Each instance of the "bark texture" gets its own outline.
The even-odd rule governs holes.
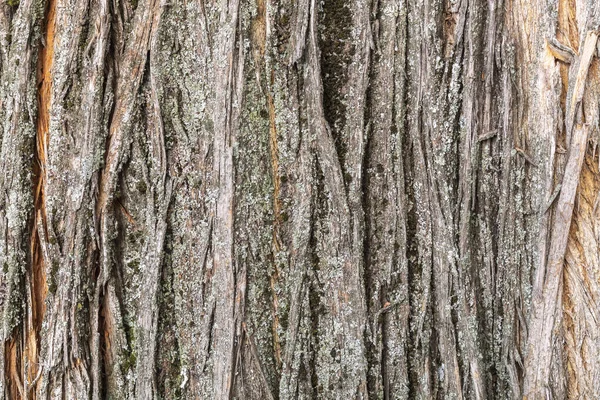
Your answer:
[[[589,0],[0,0],[0,342],[0,399],[574,399],[600,398],[600,217],[600,176],[597,149],[600,115],[600,2]]]

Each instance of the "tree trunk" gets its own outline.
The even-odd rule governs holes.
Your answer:
[[[599,2],[590,0],[105,0],[0,0],[0,340],[0,397],[8,399],[521,399],[600,398],[600,218],[600,175],[597,149],[600,115]]]

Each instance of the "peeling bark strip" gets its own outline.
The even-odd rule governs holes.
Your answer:
[[[600,3],[592,0],[560,0],[556,4],[506,0],[465,1],[427,0],[173,0],[0,0],[0,263],[0,314],[1,320],[0,399],[32,398],[49,399],[493,399],[600,398],[599,248],[597,207],[599,201],[600,61],[597,56]]]

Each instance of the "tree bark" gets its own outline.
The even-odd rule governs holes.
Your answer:
[[[0,7],[0,307],[0,398],[13,399],[497,399],[600,398],[600,301],[599,170],[600,72],[599,49],[600,3],[592,0],[171,0],[2,0]]]

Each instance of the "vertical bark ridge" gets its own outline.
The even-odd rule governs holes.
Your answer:
[[[214,227],[212,233],[214,275],[212,281],[216,293],[223,293],[215,298],[214,328],[212,337],[214,350],[213,383],[214,395],[216,399],[228,399],[232,393],[236,368],[238,364],[236,357],[241,348],[241,324],[243,317],[246,284],[244,274],[237,274],[233,245],[234,237],[234,171],[233,156],[233,147],[237,140],[236,136],[241,98],[243,70],[243,57],[240,46],[239,18],[240,6],[239,1],[222,2],[219,11],[219,29],[217,33],[217,41],[219,45],[214,54],[215,80],[214,124],[215,130],[213,141],[214,161],[213,187],[217,192],[214,213]]]
[[[396,212],[404,209],[404,188],[402,143],[404,100],[403,54],[396,49],[405,47],[406,3],[381,1],[374,4],[375,14],[379,23],[379,30],[374,30],[374,49],[369,90],[368,118],[371,124],[366,133],[364,187],[365,195],[365,264],[366,296],[369,319],[369,336],[367,340],[369,363],[369,396],[389,398],[394,392],[404,399],[408,394],[408,368],[405,349],[407,317],[406,245],[404,212]]]
[[[30,174],[35,145],[36,119],[37,106],[36,73],[38,45],[33,39],[37,30],[41,29],[43,18],[43,2],[23,1],[18,8],[9,10],[9,5],[2,4],[1,26],[3,39],[2,89],[0,89],[1,127],[1,139],[0,162],[3,172],[0,181],[2,218],[0,224],[0,264],[2,268],[0,280],[3,349],[0,353],[0,392],[4,397],[15,398],[25,395],[29,365],[24,360],[27,332],[24,328],[24,320],[33,306],[23,289],[29,283],[24,271],[31,271],[32,259],[30,251],[31,235],[27,226],[35,226],[35,218],[31,221],[33,205],[34,180]]]
[[[455,241],[456,225],[453,204],[457,203],[457,189],[455,184],[457,132],[453,129],[459,110],[457,101],[459,94],[460,65],[453,68],[452,58],[444,62],[443,49],[436,39],[441,29],[434,21],[441,19],[445,12],[443,2],[434,1],[409,6],[408,53],[416,61],[408,64],[408,104],[407,127],[412,153],[410,166],[414,200],[416,229],[414,242],[418,249],[418,258],[408,266],[416,271],[415,282],[411,290],[415,295],[411,330],[415,336],[414,340],[419,349],[413,359],[419,364],[414,366],[414,390],[424,398],[437,395],[462,397],[463,393],[455,321],[451,313],[452,298],[462,294],[453,292],[453,284],[457,271],[458,254]],[[460,22],[457,26],[456,48],[460,49],[462,32]],[[424,37],[422,42],[417,41],[416,37]],[[458,318],[463,318],[463,313],[459,312]],[[460,50],[455,56],[460,59]]]
[[[290,399],[315,396],[318,389],[310,367],[314,362],[314,347],[316,343],[313,335],[314,321],[310,318],[318,311],[309,309],[318,297],[310,293],[314,290],[312,270],[313,255],[310,247],[313,235],[314,205],[314,157],[310,147],[310,136],[303,116],[305,109],[302,103],[303,64],[301,60],[304,51],[309,9],[308,2],[302,2],[292,15],[293,23],[288,15],[291,2],[283,1],[274,4],[273,13],[268,13],[268,24],[273,30],[267,32],[267,39],[271,46],[267,51],[266,62],[273,74],[267,89],[272,96],[278,133],[279,167],[282,178],[280,187],[282,204],[280,232],[281,236],[281,250],[274,259],[282,265],[278,288],[281,294],[277,315],[285,330],[281,336],[281,373],[278,385],[279,399]]]
[[[99,150],[104,144],[107,128],[101,125],[108,120],[106,100],[111,96],[104,83],[110,80],[110,72],[105,76],[105,63],[107,50],[110,14],[106,0],[92,5],[80,0],[70,12],[64,12],[64,5],[59,1],[57,18],[53,96],[50,130],[53,134],[49,144],[46,207],[48,211],[48,241],[47,274],[49,283],[48,308],[41,351],[47,362],[41,379],[43,383],[38,389],[38,396],[43,397],[63,387],[66,392],[77,386],[77,396],[92,394],[92,398],[100,398],[99,370],[98,301],[91,301],[85,288],[93,270],[95,239],[93,232],[93,205],[94,177],[100,163]],[[72,360],[71,368],[65,368],[67,377],[64,381],[59,371],[66,356]],[[60,331],[57,324],[65,316],[71,329]],[[85,85],[78,85],[78,74],[73,71],[80,71],[87,79]],[[91,325],[89,330],[71,328],[84,322]],[[67,188],[60,183],[65,175],[72,184]],[[84,304],[90,304],[90,314],[83,310]],[[68,350],[62,347],[68,340],[72,343]],[[91,353],[90,359],[86,358],[88,349]],[[94,19],[87,22],[88,14]]]
[[[484,400],[488,395],[485,376],[485,365],[482,365],[482,348],[485,344],[485,339],[480,336],[480,330],[472,328],[474,323],[482,327],[492,325],[485,313],[491,299],[493,276],[486,274],[486,268],[473,268],[472,242],[476,236],[473,227],[472,211],[476,206],[475,202],[485,196],[475,196],[476,182],[480,175],[487,179],[489,171],[479,172],[477,160],[479,138],[489,134],[492,130],[491,111],[491,92],[493,91],[496,29],[496,2],[490,1],[478,10],[459,7],[449,10],[456,22],[453,57],[452,80],[456,79],[455,74],[460,73],[463,86],[460,122],[464,124],[464,130],[459,127],[459,167],[457,194],[460,209],[456,215],[456,226],[458,235],[456,269],[456,279],[453,283],[456,300],[456,321],[458,348],[458,354],[462,371],[466,378],[464,385],[465,396]],[[450,110],[456,110],[456,103],[460,103],[456,93],[450,92],[448,96],[451,102]],[[480,22],[486,20],[485,30],[478,34],[476,28]],[[458,119],[454,116],[445,121],[446,125],[456,124]],[[483,287],[478,287],[479,282],[484,282]],[[459,64],[465,65],[461,72]],[[478,61],[483,61],[480,68]],[[487,214],[481,211],[480,216]],[[491,190],[489,185],[485,191]]]
[[[106,356],[100,355],[96,362],[96,374],[108,371],[111,378],[103,383],[97,374],[95,396],[102,396],[102,386],[108,383],[108,387],[117,390],[127,389],[129,393],[142,398],[154,398],[154,363],[157,307],[155,301],[162,260],[161,256],[165,232],[165,216],[169,202],[169,184],[164,177],[165,159],[160,117],[156,115],[155,103],[151,98],[148,102],[149,116],[148,131],[151,145],[149,151],[159,162],[149,174],[156,183],[148,191],[150,198],[148,206],[151,212],[147,218],[142,217],[146,228],[145,257],[140,261],[141,268],[148,269],[142,282],[146,288],[142,296],[145,301],[138,309],[135,339],[126,335],[115,279],[114,260],[115,214],[118,198],[115,194],[123,165],[129,156],[128,146],[134,123],[132,116],[138,103],[138,91],[149,68],[149,56],[153,34],[158,28],[162,7],[158,1],[146,1],[136,7],[131,23],[132,29],[123,41],[123,53],[116,56],[119,67],[116,82],[114,103],[106,145],[104,165],[99,178],[97,200],[95,206],[99,243],[99,259],[98,282],[94,301],[97,305],[97,318],[102,317],[98,326],[100,339],[95,343]],[[137,377],[134,387],[125,388],[123,373],[134,366],[134,365]],[[138,355],[132,359],[123,355],[120,348],[127,339],[131,353]]]
[[[214,119],[215,71],[213,43],[216,39],[215,30],[220,17],[220,10],[216,5],[188,3],[180,3],[164,9],[151,67],[158,90],[157,99],[160,106],[168,168],[165,175],[173,180],[172,202],[167,215],[167,228],[164,247],[163,278],[160,283],[157,342],[157,395],[191,397],[201,393],[213,394],[213,364],[215,303],[222,293],[222,287],[213,286],[213,240],[216,194],[213,177],[213,144],[215,132],[219,126]],[[146,199],[150,190],[149,180],[140,165],[153,165],[153,158],[147,156],[146,133],[139,132],[133,146],[134,154],[124,177],[126,189],[127,207],[137,215],[152,216],[152,211],[139,206],[139,198]],[[144,253],[139,250],[144,241],[143,230],[128,226],[122,267],[133,297],[140,288],[135,283],[140,272],[138,265]],[[136,327],[135,320],[127,329],[135,337]],[[145,91],[149,97],[154,89],[148,87]],[[140,123],[144,124],[144,118],[137,118]],[[128,248],[136,249],[133,254]]]
[[[272,75],[265,51],[267,43],[267,16],[266,1],[240,3],[240,23],[239,32],[242,42],[246,36],[251,44],[239,53],[243,60],[243,77],[239,83],[243,82],[236,147],[233,155],[235,168],[234,255],[237,274],[247,283],[246,288],[242,329],[236,363],[236,371],[234,396],[242,398],[261,398],[272,399],[279,398],[278,375],[281,364],[280,311],[281,281],[284,265],[280,257],[279,226],[281,219],[281,182],[279,176],[279,155],[275,105],[269,89]]]

